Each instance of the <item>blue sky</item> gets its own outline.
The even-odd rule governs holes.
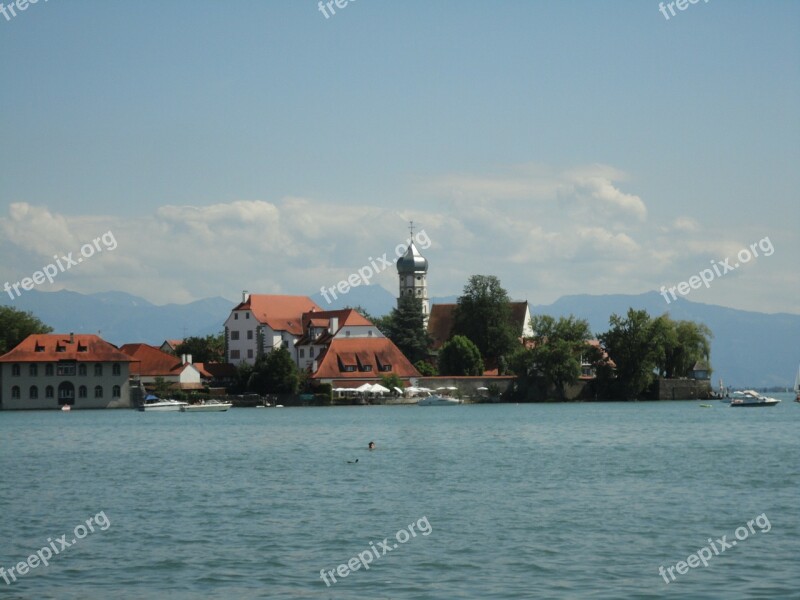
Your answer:
[[[637,293],[674,285],[768,235],[776,250],[686,296],[692,300],[755,310],[799,313],[800,201],[800,3],[702,0],[666,20],[651,0],[594,2],[354,1],[326,20],[313,0],[225,3],[196,0],[117,2],[41,0],[8,21],[0,16],[0,268],[0,283],[17,280],[110,229],[120,245],[39,288],[82,291],[124,290],[160,303],[221,295],[235,300],[242,289],[265,293],[312,293],[339,280],[404,239],[407,219],[415,219],[431,238],[431,295],[457,294],[473,273],[496,273],[513,297],[541,304],[572,293]],[[395,292],[395,276],[387,271],[374,281]]]

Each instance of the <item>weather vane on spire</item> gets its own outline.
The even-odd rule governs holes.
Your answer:
[[[409,221],[409,224],[410,236],[413,237],[413,234],[414,230],[413,221]]]

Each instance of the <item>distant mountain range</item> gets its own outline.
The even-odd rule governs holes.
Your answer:
[[[155,305],[142,298],[122,292],[106,292],[85,295],[70,291],[40,292],[34,289],[26,292],[16,299],[0,298],[1,304],[28,311],[60,333],[76,332],[98,334],[104,339],[116,345],[141,342],[159,345],[166,339],[181,339],[188,336],[220,333],[234,303],[220,297],[204,299],[187,304]]]
[[[611,313],[624,314],[630,307],[647,310],[653,316],[669,312],[672,318],[705,323],[714,333],[711,358],[714,384],[722,377],[726,385],[760,387],[791,386],[800,361],[800,315],[758,313],[692,302],[682,298],[668,305],[657,292],[650,292],[638,295],[582,295],[566,296],[549,305],[531,305],[531,314],[547,314],[557,317],[571,314],[588,320],[593,332],[600,333],[608,329],[608,321]],[[158,344],[165,340],[220,332],[234,303],[221,297],[200,300],[187,304],[155,305],[141,298],[122,292],[112,292],[84,295],[69,291],[45,292],[31,290],[14,300],[2,298],[0,303],[31,312],[59,332],[98,333],[105,339],[117,345],[134,342]],[[350,293],[329,304],[318,294],[310,296],[325,310],[359,305],[376,317],[386,314],[397,304],[394,295],[379,285],[355,287]],[[456,296],[432,298],[432,304],[455,302]]]

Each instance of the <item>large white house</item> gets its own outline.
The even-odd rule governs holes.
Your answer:
[[[57,409],[61,406],[67,405],[79,408],[130,407],[129,369],[132,358],[96,335],[69,334],[32,334],[7,354],[0,356],[0,404],[3,409]]]
[[[226,351],[228,362],[235,364],[243,363],[254,364],[260,353],[267,354],[278,347],[285,347],[296,362],[298,358],[295,343],[304,335],[302,319],[304,313],[323,310],[307,296],[249,294],[244,291],[242,302],[234,308],[225,323]]]

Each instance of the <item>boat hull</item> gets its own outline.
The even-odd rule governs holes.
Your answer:
[[[179,409],[183,412],[224,412],[228,410],[233,405],[230,403],[221,403],[219,404],[191,405],[183,406]]]
[[[457,399],[440,397],[441,396],[430,396],[420,400],[418,403],[419,406],[453,406],[461,404],[461,401]]]

